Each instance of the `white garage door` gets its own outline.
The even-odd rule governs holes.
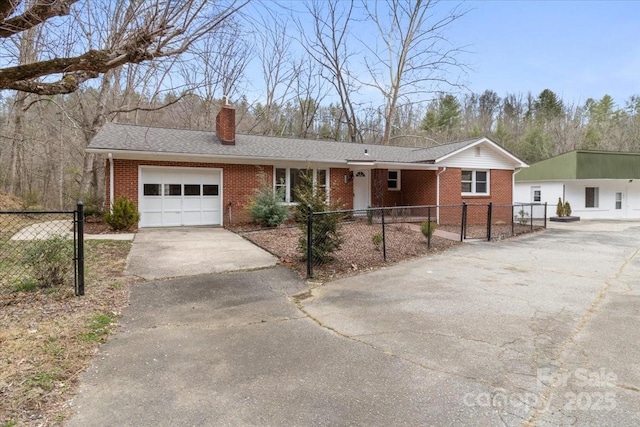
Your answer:
[[[141,219],[139,227],[184,226],[207,225],[222,225],[222,192],[221,171],[216,169],[192,168],[179,168],[141,167],[140,174],[139,202]]]

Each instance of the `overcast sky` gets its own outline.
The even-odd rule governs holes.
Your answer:
[[[587,98],[599,98],[608,93],[621,107],[632,94],[640,95],[640,1],[622,1],[471,1],[466,3],[470,10],[467,16],[453,27],[451,33],[460,44],[470,44],[468,59],[473,68],[468,77],[470,89],[477,93],[491,88],[501,96],[508,92],[531,92],[536,95],[546,88],[553,90],[567,102],[583,103]]]

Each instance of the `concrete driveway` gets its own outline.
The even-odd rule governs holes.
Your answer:
[[[640,223],[614,223],[556,228],[530,236],[500,242],[467,244],[437,256],[419,259],[324,285],[303,299],[291,297],[306,287],[283,267],[249,272],[205,276],[136,285],[119,334],[104,346],[91,369],[83,376],[80,393],[73,403],[75,414],[69,425],[436,425],[440,426],[521,425],[640,425]]]
[[[139,230],[134,239],[127,263],[126,273],[150,280],[193,275],[234,271],[270,267],[276,265],[278,260],[272,255],[234,233],[222,228],[182,227],[174,228],[146,228]]]

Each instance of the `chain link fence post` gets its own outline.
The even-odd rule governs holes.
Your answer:
[[[492,202],[489,202],[488,206],[487,219],[487,241],[491,241],[492,223]]]
[[[427,227],[428,225],[427,231],[428,229],[427,238],[427,247],[430,251],[431,247],[431,236],[432,232],[431,225],[431,207],[427,207]]]
[[[84,209],[83,202],[79,201],[77,205],[77,219],[78,223],[77,226],[77,275],[76,296],[83,296],[84,294],[84,258]]]
[[[313,274],[312,261],[313,263],[313,235],[312,231],[313,225],[313,210],[310,204],[307,207],[307,279],[311,278]]]
[[[383,207],[381,210],[381,214],[382,234],[383,254],[383,259],[386,263],[387,260],[386,249],[386,243],[385,222],[385,210]]]

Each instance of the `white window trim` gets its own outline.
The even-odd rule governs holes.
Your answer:
[[[396,188],[389,188],[387,183],[387,187],[388,191],[400,191],[401,189],[401,171],[399,170],[391,169],[387,171],[387,182],[389,182],[390,181],[389,176],[389,172],[396,172],[397,174],[397,178],[396,180],[397,184]]]
[[[531,197],[532,203],[542,203],[542,190],[541,186],[532,186],[531,189]],[[535,193],[536,191],[539,192],[540,196],[540,200],[536,201],[535,198]]]
[[[472,192],[462,192],[462,196],[490,196],[490,183],[491,175],[490,170],[486,170],[480,169],[476,170],[472,169],[463,169],[460,171],[472,171],[472,177],[471,186]],[[487,191],[483,193],[476,192],[476,172],[486,172],[487,179],[486,182],[487,187]],[[461,182],[462,184],[462,179]]]
[[[276,186],[276,169],[285,169],[285,202],[281,202],[281,204],[289,206],[294,206],[298,204],[297,202],[291,202],[291,191],[292,191],[290,179],[290,169],[311,169],[313,177],[313,184],[316,185],[317,177],[317,170],[326,170],[325,182],[325,186],[327,199],[327,203],[329,201],[330,185],[330,168],[312,168],[293,166],[287,167],[273,166],[273,188],[275,192]]]

